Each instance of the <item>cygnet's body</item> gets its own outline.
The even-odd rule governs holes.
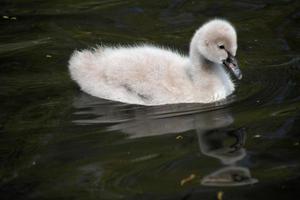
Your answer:
[[[152,105],[156,105],[178,103],[209,103],[223,99],[234,91],[234,85],[229,75],[225,70],[222,65],[230,66],[234,73],[241,78],[236,63],[228,61],[234,61],[232,55],[235,55],[237,47],[236,42],[236,34],[234,28],[227,22],[223,20],[212,20],[201,27],[195,34],[190,45],[190,53],[189,57],[183,56],[176,52],[170,50],[149,45],[144,45],[132,47],[98,47],[92,51],[86,50],[74,52],[69,62],[69,68],[72,79],[76,81],[82,90],[94,96],[111,100],[134,104]]]

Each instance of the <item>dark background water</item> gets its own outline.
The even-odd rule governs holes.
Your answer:
[[[47,1],[37,0],[1,0],[0,6],[0,199],[190,199],[237,199],[298,199],[300,194],[300,54],[300,6],[299,1],[280,0],[206,1],[176,0],[159,1],[133,0],[129,1],[117,0],[94,1],[60,0]],[[235,93],[225,101],[210,105],[188,104],[148,107],[124,104],[95,98],[81,92],[68,75],[67,62],[73,50],[92,47],[96,44],[134,44],[143,42],[169,46],[188,54],[189,41],[194,32],[203,22],[215,17],[224,17],[234,24],[238,32],[238,57],[244,77]]]

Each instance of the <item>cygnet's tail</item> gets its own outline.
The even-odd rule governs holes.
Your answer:
[[[88,50],[85,50],[81,51],[74,51],[69,61],[69,69],[71,77],[74,81],[78,83],[81,88],[82,89],[84,90],[90,87],[89,86],[95,75],[96,70],[95,61],[95,56],[93,52]]]

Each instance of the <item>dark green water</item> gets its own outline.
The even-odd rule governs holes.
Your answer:
[[[300,194],[300,29],[300,1],[262,1],[199,1],[179,0],[157,1],[89,0],[83,1],[1,0],[0,6],[0,200],[15,199],[173,199],[233,200],[298,199]],[[187,53],[189,41],[195,29],[207,20],[217,16],[230,20],[238,29],[238,58],[244,76],[235,94],[222,103],[208,105],[194,104],[147,107],[125,104],[94,98],[81,92],[70,79],[67,69],[67,60],[74,49],[88,48],[97,44],[133,44],[143,42],[169,46]]]

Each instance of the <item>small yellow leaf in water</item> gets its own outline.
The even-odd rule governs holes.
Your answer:
[[[217,199],[219,200],[223,200],[223,192],[221,191],[220,190],[217,194]]]
[[[179,134],[176,138],[178,141],[178,139],[182,139],[184,138],[180,135]]]
[[[46,56],[47,58],[51,58],[52,56],[48,54]]]
[[[7,16],[3,16],[3,19],[9,19],[9,17]]]
[[[182,186],[186,183],[194,179],[196,176],[195,174],[191,174],[191,175],[186,178],[185,178],[180,181],[180,185]]]

